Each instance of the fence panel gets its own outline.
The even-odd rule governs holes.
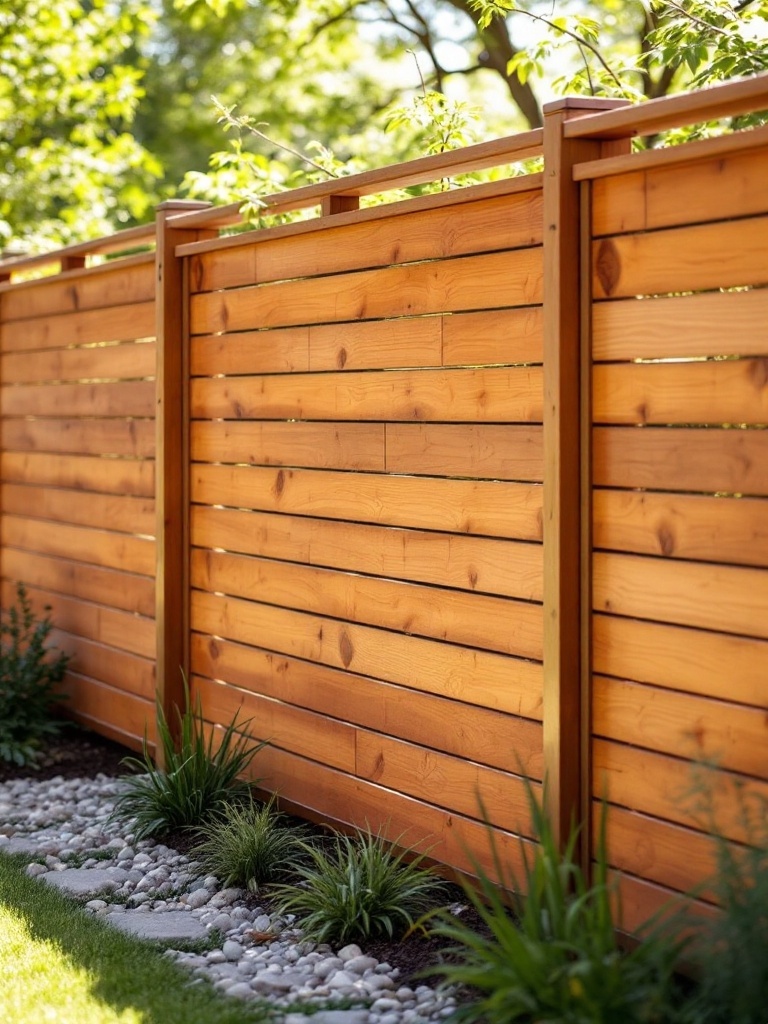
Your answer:
[[[768,287],[768,145],[756,146],[747,133],[743,148],[722,157],[715,143],[697,145],[695,161],[670,166],[643,155],[643,170],[604,175],[592,183],[593,529],[592,580],[593,610],[592,762],[594,799],[609,795],[608,839],[612,864],[621,875],[628,926],[634,927],[667,896],[705,882],[715,869],[714,848],[706,833],[713,821],[734,842],[748,840],[737,792],[768,795],[765,666],[768,662]],[[701,786],[712,787],[708,817],[702,805]],[[699,770],[699,792],[693,762],[716,764],[717,771]],[[705,887],[700,897],[704,905],[714,897]]]
[[[313,226],[311,231],[277,229],[190,256],[191,672],[210,721],[225,721],[241,705],[255,735],[272,740],[253,770],[292,804],[345,823],[382,825],[455,867],[468,867],[467,848],[488,862],[479,799],[503,846],[519,864],[518,834],[531,834],[522,774],[538,788],[542,777],[542,490],[541,184],[538,176],[497,186],[408,203]]]
[[[136,748],[147,727],[153,731],[155,683],[155,608],[154,405],[155,347],[154,258],[151,254],[92,268],[0,287],[0,429],[2,434],[0,511],[0,562],[3,605],[13,602],[17,581],[25,584],[37,609],[50,605],[58,645],[72,656],[65,684],[72,716],[95,729]]]

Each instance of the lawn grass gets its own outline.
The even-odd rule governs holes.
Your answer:
[[[270,1012],[265,1003],[246,1003],[221,995],[206,981],[194,981],[191,973],[169,960],[157,946],[124,934],[86,912],[75,900],[25,874],[25,860],[0,853],[0,1020],[5,1024],[40,1024],[49,1020],[58,1024],[213,1024],[260,1024],[270,1019]]]

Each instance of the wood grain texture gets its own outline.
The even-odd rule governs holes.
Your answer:
[[[535,662],[513,659],[499,654],[474,650],[364,626],[335,621],[321,616],[193,591],[191,601],[191,629],[323,664],[469,703],[535,719],[541,718],[541,666]]]
[[[538,363],[543,362],[543,310],[541,306],[529,305],[522,308],[449,315],[443,318],[443,365],[464,365]]]
[[[143,498],[153,498],[155,467],[152,460],[132,461],[134,460],[71,455],[64,457],[53,454],[30,452],[25,453],[3,452],[0,456],[0,480],[12,483],[21,483],[34,486],[46,486],[115,495],[130,495]]]
[[[431,584],[540,602],[542,591],[542,549],[540,544],[398,528],[274,514],[195,506],[191,516],[192,543],[205,548],[214,548]]]
[[[595,486],[640,488],[768,496],[768,431],[733,429],[637,429],[633,427],[596,427],[593,431],[593,476]]]
[[[768,356],[768,288],[741,291],[700,293],[691,295],[655,298],[638,301],[633,298],[607,303],[595,303],[592,316],[592,349],[595,360],[617,360],[728,356]]]
[[[596,553],[593,560],[594,609],[615,614],[697,627],[708,630],[768,638],[768,574],[765,570],[648,558],[631,555]]]
[[[138,657],[123,650],[114,648],[88,638],[69,634],[59,629],[51,631],[51,642],[58,649],[70,655],[68,671],[96,680],[124,693],[129,693],[148,701],[154,701],[156,681],[154,656],[150,659]]]
[[[194,673],[381,733],[509,772],[523,771],[537,781],[543,776],[541,722],[467,704],[462,705],[459,716],[453,700],[429,693],[414,690],[333,667],[301,660],[195,632],[191,638],[191,664]]]
[[[155,367],[155,345],[151,342],[140,343],[114,344],[75,348],[58,348],[39,351],[32,354],[27,352],[8,354],[0,357],[0,378],[5,384],[22,383],[141,379],[154,377]]]
[[[290,327],[273,330],[261,330],[243,331],[224,335],[218,334],[198,336],[189,340],[190,362],[190,373],[194,376],[203,376],[284,372],[309,371],[309,327]]]
[[[765,748],[768,731],[765,709],[718,701],[597,675],[594,681],[593,726],[595,736],[693,760],[713,760],[724,768],[766,780],[768,776]]]
[[[650,492],[602,490],[596,489],[593,496],[594,520],[594,544],[596,548],[676,558],[768,567],[768,501],[757,499],[740,499],[685,495],[655,494]]]
[[[190,308],[192,334],[206,334],[259,328],[373,319],[497,307],[539,304],[542,300],[541,249],[520,249],[512,252],[432,262],[240,289],[193,295]]]
[[[3,514],[0,518],[0,543],[41,554],[81,561],[94,565],[126,571],[141,575],[154,576],[155,566],[155,548],[153,540],[122,534],[59,523],[54,526],[42,520]]]
[[[429,478],[384,476],[313,470],[264,469],[256,467],[206,466],[194,463],[191,472],[191,500],[196,503],[273,511],[335,519],[529,540],[541,540],[541,487],[536,485],[485,481],[470,481]]]
[[[115,455],[144,459],[153,457],[155,449],[154,424],[151,419],[130,419],[90,418],[37,418],[7,418],[2,421],[3,444],[6,450],[49,452],[56,452],[64,454]]]
[[[5,416],[39,416],[76,417],[80,415],[125,417],[152,417],[154,410],[154,384],[150,381],[128,381],[94,383],[25,385],[3,387],[0,398]]]
[[[593,286],[595,299],[600,299],[768,284],[768,218],[762,217],[729,222],[673,228],[656,232],[608,237],[593,242]]]
[[[35,518],[84,526],[101,528],[107,523],[112,531],[136,534],[152,537],[154,529],[154,504],[153,499],[68,492],[64,501],[60,490],[38,487],[3,483],[0,487],[0,507],[9,515],[28,516],[32,510]]]
[[[386,424],[386,469],[390,472],[540,482],[543,478],[543,439],[541,426],[508,426],[483,424],[450,425],[426,424]]]
[[[653,684],[687,693],[759,706],[766,705],[765,666],[768,655],[768,642],[762,640],[609,615],[598,614],[593,617],[594,648],[593,652],[595,672]]]
[[[156,739],[155,705],[153,700],[147,700],[75,672],[67,672],[62,688],[69,698],[65,705],[71,717],[96,732],[109,737],[134,749],[140,749],[142,740],[146,734],[151,753]]]
[[[60,348],[72,345],[89,345],[98,343],[153,338],[155,333],[154,302],[150,300],[125,306],[117,306],[46,316],[35,319],[5,322],[0,325],[0,349],[3,353],[22,352]]]
[[[362,575],[218,552],[193,550],[190,583],[202,590],[233,595],[274,605],[380,627],[538,660],[542,657],[542,611],[540,605],[484,595],[444,590]]]

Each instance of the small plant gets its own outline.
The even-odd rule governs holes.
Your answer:
[[[42,619],[36,619],[25,588],[19,583],[16,589],[16,603],[8,611],[6,619],[0,618],[0,759],[20,765],[34,764],[42,741],[58,733],[64,724],[51,715],[52,706],[64,697],[56,688],[65,671],[70,656],[45,645],[53,625],[47,613]]]
[[[209,872],[222,879],[225,886],[238,885],[256,891],[263,885],[284,880],[293,866],[306,856],[305,852],[307,831],[300,826],[287,824],[285,816],[274,809],[274,797],[268,803],[260,805],[253,802],[247,804],[227,803],[209,823],[199,827],[197,832],[202,841],[195,849],[195,855]]]
[[[412,851],[406,848],[394,853],[393,846],[400,843],[401,835],[392,845],[380,834],[372,835],[359,829],[351,836],[337,834],[328,850],[302,843],[308,863],[295,865],[301,883],[280,885],[275,890],[279,913],[296,913],[306,936],[320,942],[346,942],[392,936],[413,926],[415,920],[434,906],[444,891],[446,884],[421,865],[425,855],[412,856]]]
[[[488,931],[486,936],[447,912],[439,911],[431,932],[450,941],[452,962],[442,964],[434,970],[449,982],[468,986],[479,994],[476,1001],[460,1006],[452,1020],[504,1024],[515,1021],[550,1022],[554,1024],[667,1024],[679,1020],[674,968],[684,945],[670,928],[657,924],[634,949],[625,953],[618,944],[613,910],[615,895],[607,881],[604,810],[594,880],[591,885],[574,859],[579,830],[574,829],[561,855],[545,814],[529,791],[529,797],[538,843],[533,850],[523,848],[525,881],[523,885],[503,867],[491,838],[495,868],[503,888],[499,888],[476,864],[479,888],[466,887],[466,895]]]
[[[199,693],[193,707],[185,678],[184,683],[185,706],[183,712],[175,707],[179,728],[179,743],[177,751],[173,735],[161,705],[157,702],[157,736],[164,755],[164,770],[155,766],[144,737],[142,758],[128,757],[122,763],[141,774],[127,779],[124,790],[117,796],[113,819],[130,820],[137,840],[170,832],[177,829],[194,828],[211,819],[226,804],[249,796],[251,784],[239,778],[258,751],[266,745],[265,741],[252,745],[244,735],[236,739],[238,727],[245,729],[250,722],[239,724],[237,713],[216,742],[212,730],[207,739]]]

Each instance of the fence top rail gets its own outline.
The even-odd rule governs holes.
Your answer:
[[[564,125],[565,138],[611,139],[652,134],[671,128],[768,109],[768,73],[696,91],[660,98],[636,105],[624,106],[613,110],[587,115],[568,122]]]
[[[425,183],[442,177],[465,173],[541,156],[543,152],[543,129],[535,130],[451,151],[334,179],[263,197],[264,214],[274,215],[319,205],[326,199],[332,197],[359,197]],[[214,229],[228,227],[242,222],[241,202],[220,207],[182,214],[172,218],[174,227],[185,229],[205,228]]]
[[[0,260],[0,280],[8,280],[14,272],[60,263],[61,271],[83,267],[88,256],[112,254],[129,250],[137,247],[154,243],[156,235],[155,225],[152,223],[122,230],[109,236],[60,248],[51,252],[25,256],[21,256]]]

